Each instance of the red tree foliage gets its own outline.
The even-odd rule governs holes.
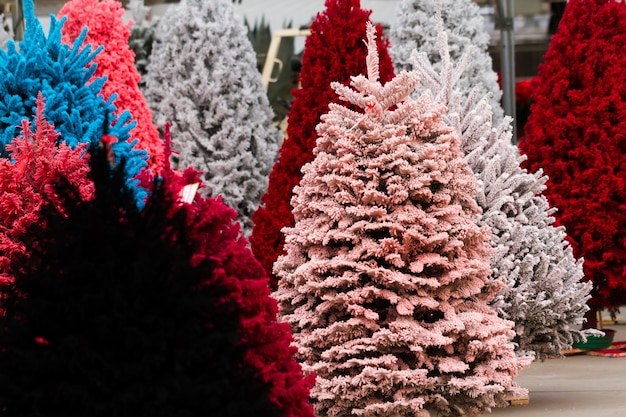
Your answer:
[[[159,177],[141,176],[150,194],[142,211],[137,209],[133,192],[124,188],[125,178],[121,165],[110,165],[105,147],[90,147],[90,158],[81,159],[83,148],[66,155],[72,149],[62,144],[55,156],[25,145],[12,169],[29,179],[44,176],[40,217],[46,222],[32,223],[19,239],[26,255],[8,261],[13,280],[0,281],[0,372],[0,414],[7,417],[31,415],[96,416],[154,416],[189,415],[314,417],[308,399],[313,377],[303,377],[300,365],[295,361],[289,324],[277,322],[277,302],[269,296],[268,278],[248,248],[235,213],[218,199],[186,196],[185,186],[200,183],[199,173],[190,168],[183,173],[173,172],[166,161]],[[38,123],[52,140],[42,141],[44,150],[55,149],[53,130],[43,122]],[[75,163],[89,161],[88,173]],[[56,161],[67,165],[57,176]],[[82,190],[85,180],[91,188]]]
[[[301,367],[294,359],[296,348],[290,345],[292,338],[289,324],[277,322],[278,307],[276,300],[270,297],[267,275],[248,247],[240,226],[236,221],[237,213],[217,199],[196,197],[190,204],[172,208],[170,218],[177,210],[186,211],[186,238],[197,247],[191,261],[193,266],[207,260],[214,265],[213,276],[207,280],[206,285],[220,285],[230,289],[230,294],[220,302],[236,304],[240,310],[239,345],[245,348],[245,362],[258,372],[263,381],[269,386],[269,399],[281,408],[283,417],[313,417],[312,407],[308,404],[309,392],[314,382],[314,376],[303,377]],[[166,127],[165,168],[162,173],[163,183],[172,195],[182,195],[184,186],[201,182],[198,171],[190,167],[180,175],[169,167],[169,133]]]
[[[93,78],[106,76],[107,80],[101,92],[107,101],[113,94],[118,94],[114,102],[119,114],[126,110],[130,111],[138,125],[130,131],[131,138],[138,140],[138,147],[147,151],[149,158],[149,168],[156,174],[163,165],[163,148],[157,128],[152,123],[152,114],[139,88],[140,75],[134,65],[135,56],[128,43],[130,36],[130,24],[124,24],[123,18],[124,10],[120,2],[113,0],[73,0],[66,3],[59,12],[59,18],[66,15],[67,21],[63,27],[63,41],[70,44],[78,37],[85,26],[89,29],[84,44],[91,44],[94,49],[99,46],[104,46],[104,50],[99,53],[93,61],[98,64]]]
[[[86,152],[87,144],[79,144],[75,150],[63,142],[57,143],[59,135],[43,116],[44,104],[41,92],[38,97],[35,127],[27,119],[21,123],[22,136],[16,138],[7,147],[12,159],[0,159],[0,280],[10,280],[10,263],[18,257],[27,254],[27,249],[20,239],[15,239],[26,233],[31,224],[42,222],[41,209],[49,201],[58,206],[53,185],[62,177],[78,189],[84,201],[93,198],[94,189],[93,184],[87,177],[89,156]]]
[[[317,138],[316,127],[322,114],[327,112],[329,103],[339,101],[330,86],[330,82],[336,81],[348,84],[351,76],[365,74],[366,69],[365,60],[367,48],[363,40],[371,11],[360,9],[360,0],[326,0],[325,10],[317,15],[310,28],[312,34],[307,37],[302,60],[301,89],[294,91],[294,100],[288,116],[287,136],[279,152],[279,157],[270,174],[268,190],[262,199],[262,205],[252,216],[254,226],[250,239],[251,247],[253,252],[271,278],[270,284],[275,290],[278,280],[271,270],[274,263],[283,252],[284,236],[281,231],[283,227],[295,225],[290,203],[293,188],[302,178],[301,167],[313,159],[313,150]],[[383,83],[393,78],[393,65],[388,53],[388,41],[382,39],[382,27],[377,26],[377,41],[380,58],[380,77]]]
[[[533,87],[533,105],[519,149],[528,156],[528,166],[533,172],[542,167],[549,178],[545,194],[553,207],[559,207],[554,217],[565,226],[576,257],[584,257],[585,279],[594,283],[590,305],[594,308],[607,308],[611,310],[626,303],[626,100],[626,56],[622,50],[626,40],[626,3],[609,0],[570,0],[557,32],[553,37]]]

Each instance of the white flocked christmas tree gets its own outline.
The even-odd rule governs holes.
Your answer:
[[[484,27],[484,21],[478,5],[472,0],[400,0],[396,7],[396,15],[390,29],[390,54],[397,72],[402,69],[410,69],[413,50],[426,53],[436,70],[440,69],[441,61],[437,44],[438,32],[438,21],[435,17],[439,10],[444,22],[444,28],[449,35],[450,55],[453,62],[458,62],[470,45],[477,49],[457,84],[458,89],[468,92],[474,88],[478,88],[481,96],[491,93],[489,101],[493,111],[493,121],[498,124],[505,114],[500,103],[502,94],[497,75],[493,69],[491,56],[488,51],[490,36]]]
[[[148,103],[153,111],[156,125],[163,126],[167,121],[172,123],[171,131],[174,151],[172,162],[174,167],[183,169],[189,166],[204,172],[204,188],[200,190],[201,194],[215,197],[221,195],[225,203],[236,210],[246,235],[251,232],[250,216],[259,205],[261,196],[266,190],[269,172],[275,160],[282,135],[279,129],[271,125],[273,114],[256,65],[256,56],[248,39],[243,19],[236,14],[231,0],[183,0],[178,4],[170,7],[158,24],[147,74],[145,92]]]
[[[445,107],[425,93],[414,99],[409,96],[419,81],[418,73],[404,71],[383,86],[378,78],[378,59],[372,25],[368,25],[368,75],[352,77],[351,87],[336,82],[332,85],[339,97],[364,111],[360,113],[334,103],[317,128],[318,138],[314,160],[303,167],[304,175],[292,198],[295,227],[285,229],[287,252],[276,261],[274,271],[280,277],[278,290],[272,294],[278,299],[281,319],[290,323],[304,372],[317,374],[312,400],[318,416],[425,416],[450,415],[461,412],[474,417],[496,406],[505,406],[509,398],[526,393],[513,382],[519,370],[530,362],[514,353],[512,322],[500,318],[488,304],[499,287],[489,280],[490,230],[477,226],[476,180],[463,158],[457,133],[443,122]]]
[[[543,194],[547,179],[541,171],[531,174],[520,166],[524,159],[511,141],[512,134],[511,119],[507,117],[497,126],[492,122],[492,110],[486,97],[481,97],[482,89],[474,88],[470,92],[458,87],[457,82],[477,51],[470,47],[456,63],[450,54],[447,34],[440,22],[437,46],[441,60],[436,70],[426,53],[413,53],[413,66],[422,78],[421,91],[429,91],[448,107],[445,119],[461,138],[461,149],[478,182],[477,201],[482,210],[478,223],[492,230],[491,244],[494,250],[491,259],[492,279],[497,282],[504,279],[507,283],[491,303],[501,316],[515,322],[517,350],[520,355],[533,354],[541,360],[550,355],[560,356],[562,351],[571,348],[574,341],[584,340],[587,335],[579,330],[583,323],[591,288],[590,283],[583,281],[582,260],[575,260],[563,227],[554,226],[553,210]]]

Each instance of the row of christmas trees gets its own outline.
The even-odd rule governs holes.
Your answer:
[[[389,45],[357,0],[329,0],[313,22],[305,45],[300,89],[295,91],[285,140],[271,124],[271,112],[244,28],[229,0],[184,0],[157,23],[142,82],[129,46],[130,26],[123,23],[121,5],[113,0],[72,0],[62,9],[46,37],[34,15],[32,2],[25,1],[26,39],[0,55],[0,117],[3,164],[1,187],[0,273],[0,387],[0,415],[196,415],[312,415],[311,401],[317,415],[427,415],[434,411],[477,415],[525,391],[514,384],[517,372],[533,358],[556,355],[586,334],[579,329],[591,290],[593,306],[614,308],[622,304],[624,251],[623,214],[623,139],[615,132],[613,148],[593,141],[606,127],[589,126],[589,109],[573,120],[566,104],[540,111],[523,142],[534,171],[551,157],[561,169],[558,182],[573,185],[577,171],[566,164],[578,154],[589,164],[585,151],[552,152],[553,130],[562,148],[580,124],[590,130],[593,155],[602,155],[605,198],[594,202],[615,217],[572,227],[583,235],[581,244],[553,222],[583,215],[549,208],[561,193],[581,195],[577,190],[553,187],[539,169],[534,175],[521,167],[523,159],[510,141],[510,120],[502,115],[477,8],[472,2],[401,1]],[[552,53],[565,55],[569,25],[582,13],[610,13],[616,26],[625,15],[623,3],[597,0],[590,3],[571,1]],[[586,79],[569,67],[562,83],[567,99],[582,102]],[[602,107],[617,124],[619,89],[613,88]],[[539,119],[562,108],[568,110],[559,124]],[[552,74],[550,52],[540,73]],[[201,182],[200,195],[186,194]],[[593,36],[577,35],[583,45]]]

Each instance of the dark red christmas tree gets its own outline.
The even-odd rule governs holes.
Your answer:
[[[301,167],[313,159],[313,150],[317,137],[315,127],[319,123],[321,115],[327,112],[329,103],[339,101],[329,83],[336,81],[348,84],[352,76],[366,73],[365,58],[368,50],[363,40],[371,11],[361,9],[359,0],[326,0],[325,10],[317,15],[311,26],[311,35],[307,37],[302,60],[301,89],[294,91],[294,100],[288,116],[287,136],[279,152],[279,157],[270,174],[268,190],[262,198],[262,205],[252,216],[254,225],[250,240],[252,251],[270,276],[270,286],[275,289],[277,285],[277,278],[272,272],[273,263],[283,253],[284,237],[281,228],[295,224],[290,203],[293,188],[302,178]],[[382,27],[377,26],[377,41],[380,58],[380,78],[383,83],[393,78],[393,65],[388,54],[388,42],[382,38]]]
[[[186,196],[185,187],[201,182],[197,172],[190,169],[179,175],[167,167],[152,183],[144,174],[144,184],[151,192],[144,209],[137,208],[133,192],[125,185],[124,160],[112,168],[106,146],[92,149],[86,181],[78,181],[62,171],[39,197],[42,222],[31,222],[22,233],[15,231],[9,237],[26,250],[13,253],[4,270],[12,279],[0,281],[0,415],[8,417],[21,416],[71,417],[84,416],[180,416],[184,415],[314,417],[307,399],[312,380],[303,378],[300,367],[294,359],[289,326],[276,320],[277,304],[270,296],[265,273],[246,246],[234,211],[216,199]],[[51,156],[55,163],[74,156],[63,150]],[[96,191],[84,192],[83,185],[93,184]],[[38,119],[39,131],[50,126]]]
[[[542,167],[549,178],[545,193],[552,206],[559,208],[554,217],[565,226],[576,257],[584,258],[585,279],[593,282],[592,298],[589,303],[593,310],[606,307],[611,311],[626,303],[626,100],[626,56],[622,50],[626,40],[626,3],[612,0],[570,0],[557,32],[553,37],[533,87],[533,105],[519,149],[528,156],[528,166],[533,172]],[[590,325],[594,326],[595,314],[589,314]]]

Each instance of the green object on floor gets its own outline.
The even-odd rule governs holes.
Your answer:
[[[611,346],[615,334],[615,330],[609,329],[600,330],[606,334],[603,336],[589,336],[586,342],[575,342],[573,345],[574,348],[583,349],[605,349]]]

